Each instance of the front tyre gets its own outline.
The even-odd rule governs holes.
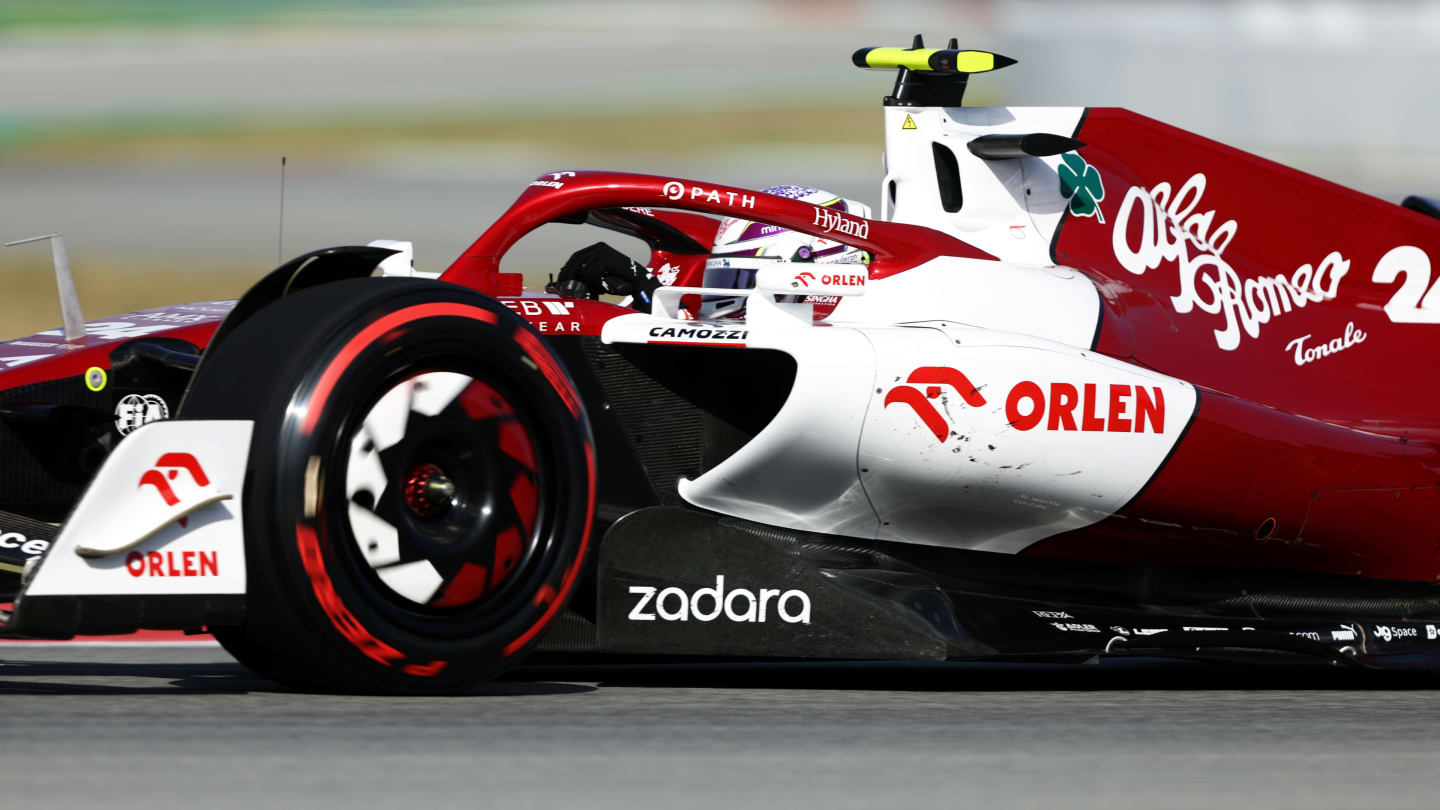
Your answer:
[[[205,359],[186,399],[185,417],[255,420],[245,501],[248,585],[246,621],[236,628],[214,628],[221,643],[241,661],[267,677],[302,688],[415,693],[453,692],[488,680],[523,657],[561,610],[575,586],[588,542],[594,494],[594,455],[585,412],[562,365],[524,321],[494,300],[449,283],[400,279],[359,279],[328,284],[286,297],[249,318]]]

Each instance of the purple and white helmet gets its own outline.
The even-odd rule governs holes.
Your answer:
[[[770,263],[781,261],[801,262],[869,264],[869,253],[834,240],[810,235],[775,225],[728,217],[721,222],[710,257],[707,261],[703,284],[706,288],[729,289],[749,289],[754,287],[756,272]],[[865,218],[871,217],[871,208],[863,203],[808,186],[782,185],[762,189],[763,193],[789,198]],[[745,298],[739,297],[707,296],[701,310],[702,318],[735,317],[741,313]]]

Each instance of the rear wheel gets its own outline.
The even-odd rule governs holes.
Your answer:
[[[187,418],[252,419],[256,424],[244,501],[249,586],[245,624],[215,631],[224,647],[261,674],[303,688],[426,693],[456,691],[491,678],[530,650],[571,594],[583,561],[593,507],[594,459],[586,417],[572,383],[554,356],[524,321],[494,300],[457,286],[433,281],[362,279],[328,284],[284,298],[242,323],[202,364],[183,407]]]

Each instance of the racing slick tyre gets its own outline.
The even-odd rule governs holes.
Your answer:
[[[567,373],[529,325],[497,301],[457,285],[428,280],[366,278],[325,284],[281,299],[247,319],[203,360],[182,408],[186,419],[252,419],[255,424],[243,502],[248,578],[247,609],[243,625],[213,628],[225,648],[257,673],[301,689],[391,693],[448,693],[484,682],[523,657],[562,610],[584,561],[593,510],[594,456],[586,414]]]

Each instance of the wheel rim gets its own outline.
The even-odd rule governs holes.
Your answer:
[[[502,390],[482,379],[452,371],[430,371],[406,377],[379,396],[350,434],[344,486],[346,516],[352,545],[382,597],[411,613],[443,615],[476,609],[501,592],[535,547],[534,533],[542,484],[536,464],[536,437]]]

